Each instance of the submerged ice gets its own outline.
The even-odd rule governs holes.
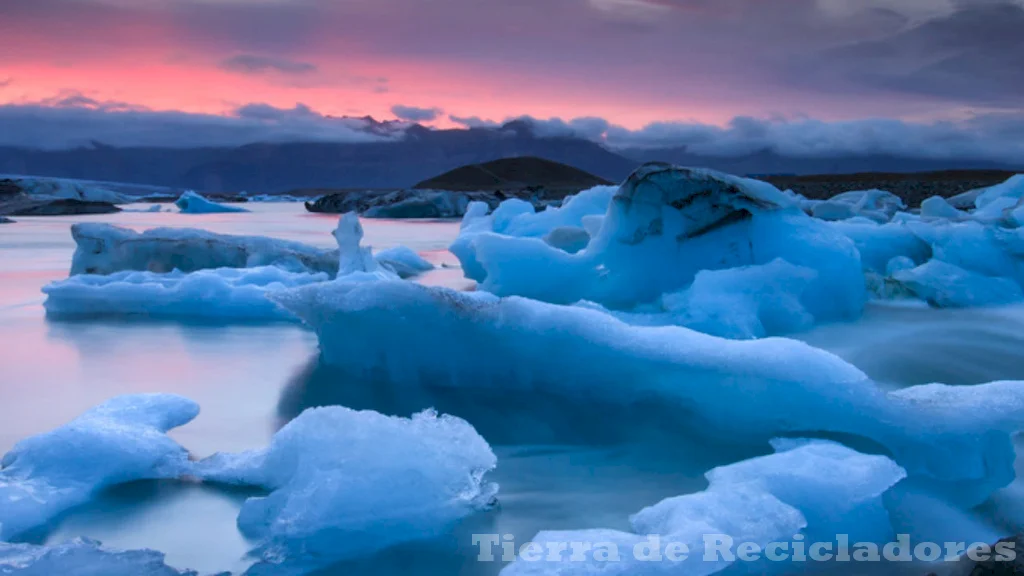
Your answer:
[[[796,534],[803,534],[811,542],[832,542],[840,531],[857,541],[883,542],[893,533],[881,496],[905,477],[905,472],[887,457],[862,454],[833,442],[776,440],[777,453],[714,469],[705,474],[710,486],[702,492],[666,499],[631,516],[632,532],[601,530],[542,532],[530,539],[547,551],[549,542],[613,543],[616,553],[614,561],[591,552],[581,561],[570,549],[529,561],[517,560],[502,571],[502,576],[576,576],[619,575],[639,576],[671,574],[698,576],[720,573],[736,561],[719,554],[717,560],[709,561],[704,558],[706,535],[732,539],[762,550],[772,542],[791,542]],[[760,564],[752,573],[786,572],[789,563]]]
[[[138,550],[124,551],[105,548],[97,541],[81,538],[55,546],[38,546],[30,544],[11,544],[0,542],[0,574],[17,576],[198,576],[194,571],[180,571],[165,565],[163,553],[151,550]]]

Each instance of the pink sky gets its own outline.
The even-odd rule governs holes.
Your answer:
[[[1012,56],[1020,41],[1019,24],[1024,24],[1024,0],[993,0],[973,9],[957,9],[954,1],[870,0],[855,5],[827,0],[316,0],[1,0],[0,5],[0,107],[53,103],[60,95],[78,94],[99,102],[119,102],[154,110],[225,114],[254,102],[287,109],[301,103],[322,114],[392,118],[394,105],[439,110],[434,126],[452,126],[449,115],[497,120],[520,116],[572,118],[595,116],[634,130],[652,122],[698,122],[722,126],[737,116],[835,121],[866,119],[932,120],[995,111],[1020,113],[1024,75]],[[229,65],[238,59],[266,64],[248,69]]]

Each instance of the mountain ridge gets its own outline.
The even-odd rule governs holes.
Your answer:
[[[361,143],[308,142],[254,143],[236,147],[162,148],[145,147],[119,148],[98,142],[89,147],[64,150],[38,150],[16,147],[0,147],[0,173],[120,182],[193,189],[214,193],[223,192],[278,193],[298,189],[405,188],[460,167],[513,157],[535,157],[566,164],[612,182],[621,181],[643,162],[658,160],[680,165],[706,167],[735,174],[833,174],[863,172],[912,172],[957,169],[989,169],[1014,171],[1024,166],[1010,166],[995,162],[966,160],[952,161],[878,155],[869,156],[787,157],[767,149],[735,157],[698,155],[687,151],[685,147],[611,150],[599,143],[573,135],[538,136],[528,123],[519,121],[494,128],[432,130],[415,124],[404,129],[403,136]]]

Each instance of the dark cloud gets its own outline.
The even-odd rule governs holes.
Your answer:
[[[22,105],[0,105],[0,145],[47,149],[62,149],[80,146],[96,141],[115,146],[198,147],[205,146],[234,146],[257,142],[323,141],[346,142],[368,142],[385,140],[389,137],[369,131],[373,127],[368,120],[357,118],[335,118],[320,114],[301,104],[289,109],[260,104],[246,105],[225,116],[167,111],[158,111],[117,103],[99,102],[85,96],[67,93],[44,102]]]
[[[828,122],[811,119],[768,119],[737,117],[724,127],[698,123],[668,122],[654,123],[634,131],[593,117],[573,120],[518,118],[530,123],[537,135],[556,136],[573,135],[603,143],[611,149],[685,148],[691,153],[708,156],[735,157],[765,150],[792,157],[818,157],[884,155],[942,160],[990,160],[1024,165],[1024,113],[993,113],[974,116],[958,122],[950,121],[918,123],[887,119],[871,119],[837,122]]]
[[[435,120],[444,112],[437,108],[424,108],[400,105],[395,105],[390,109],[397,119],[413,122],[430,122]]]
[[[979,0],[973,3],[961,3],[960,8],[948,15],[931,19],[883,38],[857,42],[821,52],[802,62],[811,66],[810,78],[825,85],[861,91],[866,87],[985,105],[1024,107],[1024,10],[1024,5],[1011,1],[999,2]]]
[[[220,68],[227,71],[244,74],[254,74],[277,73],[292,75],[301,75],[315,73],[318,67],[309,63],[281,58],[262,56],[251,54],[240,54],[223,60],[220,64]]]
[[[944,160],[983,160],[1024,163],[1024,113],[1006,112],[976,115],[960,121],[917,123],[886,119],[827,122],[821,120],[737,117],[724,127],[692,122],[660,122],[633,131],[600,118],[538,119],[525,116],[507,118],[529,124],[537,137],[575,136],[599,142],[612,149],[686,148],[691,153],[709,156],[733,157],[769,149],[783,156],[810,157],[881,155]],[[51,149],[74,147],[97,141],[116,146],[166,146],[170,147],[229,146],[258,142],[322,141],[345,142],[371,142],[400,138],[408,122],[377,123],[368,118],[328,117],[302,104],[287,109],[254,102],[223,116],[149,110],[117,102],[103,102],[68,91],[38,104],[0,106],[0,144]],[[451,120],[473,128],[498,128],[501,124],[490,120],[455,117]]]
[[[501,123],[493,120],[486,120],[476,116],[464,117],[449,114],[448,119],[455,124],[468,128],[495,128],[501,125]]]

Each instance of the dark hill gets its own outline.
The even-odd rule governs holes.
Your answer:
[[[479,164],[474,164],[460,167],[416,184],[414,188],[459,191],[501,191],[513,195],[517,192],[542,190],[549,196],[562,196],[600,185],[609,185],[613,182],[568,165],[532,156],[523,156],[496,160]]]

